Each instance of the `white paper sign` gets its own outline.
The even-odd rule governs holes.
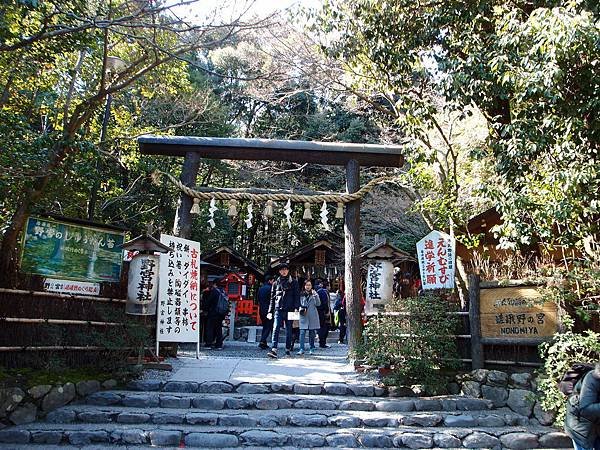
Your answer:
[[[46,278],[44,281],[44,290],[49,292],[62,293],[74,295],[87,295],[98,296],[100,293],[100,283],[65,280]]]
[[[388,303],[393,297],[393,287],[394,267],[392,263],[388,261],[383,261],[373,261],[369,266],[367,278],[367,296],[366,300],[373,303],[382,304]]]
[[[133,257],[129,267],[128,282],[128,289],[126,311],[128,314],[141,315],[152,315],[156,313],[156,301],[158,289],[159,255],[154,255],[138,254]]]
[[[161,234],[161,242],[171,248],[171,252],[160,255],[160,268],[158,305],[157,314],[157,340],[164,342],[199,342],[199,314],[200,282],[200,246],[198,242]]]
[[[417,252],[423,289],[454,288],[455,264],[455,240],[449,235],[439,231],[432,231],[417,243]]]

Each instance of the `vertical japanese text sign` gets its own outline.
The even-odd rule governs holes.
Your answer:
[[[367,281],[367,296],[366,300],[373,303],[384,304],[390,301],[393,296],[393,287],[394,267],[392,263],[388,261],[377,260],[370,263],[368,270]]]
[[[200,246],[197,242],[161,234],[161,242],[171,248],[171,252],[160,255],[159,300],[157,312],[157,341],[172,342],[199,342],[199,300],[200,278]]]
[[[450,236],[442,232],[436,231],[432,231],[417,243],[417,252],[423,289],[454,288],[455,262],[455,240]]]

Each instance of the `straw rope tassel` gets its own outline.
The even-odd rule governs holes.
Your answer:
[[[268,200],[265,207],[264,214],[263,212],[264,217],[268,219],[273,217],[274,214],[273,209],[273,202],[272,200]]]
[[[310,207],[310,202],[306,202],[305,201],[304,206],[303,220],[311,220],[313,219]]]
[[[193,204],[190,211],[190,214],[194,214],[195,215],[200,214],[200,209],[199,204],[201,200],[202,199],[196,198],[193,199]]]
[[[338,202],[337,205],[335,216],[336,219],[343,219],[344,215],[344,205],[342,202]]]

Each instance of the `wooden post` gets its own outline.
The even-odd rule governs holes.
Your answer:
[[[360,200],[346,203],[344,228],[345,232],[345,284],[346,306],[348,322],[348,340],[349,350],[351,353],[355,350],[362,339],[361,303],[360,272]],[[349,160],[346,166],[346,184],[348,193],[353,193],[359,190],[360,184],[359,173],[360,175],[360,168],[359,163],[355,160]]]
[[[468,274],[468,281],[469,305],[469,316],[471,340],[471,349],[472,369],[479,369],[484,368],[484,360],[483,345],[481,335],[480,296],[480,277],[476,274]]]
[[[181,191],[173,228],[173,235],[182,238],[188,239],[191,237],[192,221],[192,217],[190,211],[193,204],[193,199]],[[187,152],[184,160],[180,179],[183,184],[189,187],[194,187],[195,185],[200,163],[200,155],[196,152]]]

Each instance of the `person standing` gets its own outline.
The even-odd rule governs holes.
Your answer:
[[[339,337],[338,344],[344,344],[345,342],[347,327],[347,321],[345,300],[345,295],[340,291],[338,291],[336,302],[334,306],[334,313],[336,316],[336,320],[339,331]]]
[[[279,335],[281,326],[285,323],[286,331],[286,354],[291,355],[293,335],[293,321],[288,319],[288,312],[298,311],[300,305],[299,296],[299,288],[297,280],[289,274],[289,264],[283,263],[278,266],[278,271],[279,275],[272,286],[271,295],[267,318],[273,321],[272,344],[271,349],[266,355],[272,358],[277,358],[277,351]]]
[[[319,340],[319,348],[328,348],[327,341],[327,337],[329,333],[330,319],[330,305],[329,294],[327,288],[328,286],[327,281],[317,280],[317,293],[320,299],[320,306],[317,308],[320,322],[320,327],[318,332]]]
[[[267,318],[270,303],[273,281],[272,276],[268,275],[265,277],[264,284],[259,289],[257,295],[259,306],[259,314],[262,325],[262,329],[259,347],[263,350],[268,348],[267,340],[273,329],[273,320]]]
[[[300,335],[300,349],[297,355],[303,355],[305,352],[305,341],[307,329],[309,334],[309,354],[312,355],[315,348],[315,331],[320,328],[319,314],[317,309],[320,305],[320,300],[319,296],[313,288],[311,280],[306,280],[304,284],[304,288],[300,294],[300,317],[299,321]]]
[[[600,366],[600,362],[595,368],[587,373],[584,378],[575,385],[573,392],[567,400],[566,414],[565,418],[564,427],[565,431],[573,441],[575,450],[600,450]]]
[[[221,282],[218,282],[213,285],[208,294],[206,303],[207,311],[206,347],[211,347],[217,350],[221,350],[223,347],[223,337],[222,324],[225,317],[225,314],[218,310],[219,299],[223,297],[227,299],[227,295]]]

